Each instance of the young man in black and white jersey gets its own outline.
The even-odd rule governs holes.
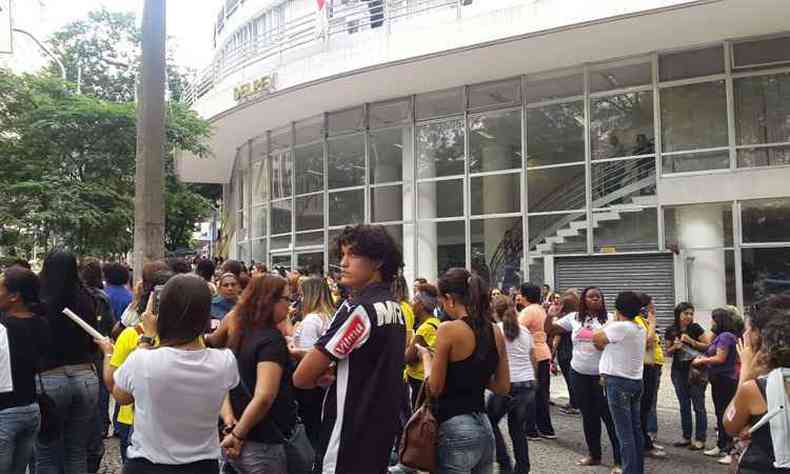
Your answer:
[[[391,295],[390,284],[402,266],[402,253],[395,242],[382,226],[360,225],[346,228],[337,241],[337,250],[341,253],[342,284],[352,289],[352,294],[338,309],[328,329],[302,361],[294,374],[293,380],[296,387],[309,389],[334,377],[324,402],[319,448],[316,454],[315,473],[362,474],[379,474],[387,472],[390,451],[399,427],[399,409],[402,401],[405,340],[405,323],[399,304]]]

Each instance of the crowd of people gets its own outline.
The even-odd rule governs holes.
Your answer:
[[[718,457],[722,464],[738,463],[739,472],[790,472],[790,418],[787,411],[790,369],[790,296],[778,296],[757,305],[744,321],[736,307],[715,309],[710,330],[694,322],[694,305],[679,303],[672,326],[660,331],[651,296],[630,291],[617,294],[611,312],[600,288],[555,292],[527,282],[509,292],[491,287],[480,275],[462,268],[450,268],[434,282],[418,277],[411,289],[402,274],[402,251],[381,225],[347,227],[335,243],[342,269],[334,278],[314,272],[291,272],[233,261],[172,259],[148,262],[134,285],[128,267],[55,250],[48,255],[38,276],[21,262],[4,270],[0,279],[0,474],[96,472],[103,455],[120,456],[125,473],[351,473],[418,472],[404,454],[413,421],[428,407],[437,428],[428,448],[434,473],[491,473],[496,463],[500,472],[530,473],[530,442],[557,438],[551,417],[550,380],[560,370],[568,385],[569,403],[560,410],[580,417],[588,452],[578,466],[602,465],[602,423],[611,445],[613,473],[643,473],[645,457],[664,458],[667,452],[657,442],[656,401],[663,364],[671,356],[671,376],[680,409],[682,436],[674,445]],[[715,444],[707,450],[706,387],[710,384],[718,430]],[[103,336],[95,339],[62,312],[68,308]],[[105,453],[103,440],[112,430],[119,438],[119,453]],[[513,450],[508,449],[499,427],[505,416]],[[110,417],[110,396],[118,408]]]

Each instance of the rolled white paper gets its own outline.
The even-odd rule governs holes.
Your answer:
[[[92,327],[72,311],[68,308],[63,308],[63,314],[64,314],[81,327],[81,328],[95,339],[104,339],[104,336]]]

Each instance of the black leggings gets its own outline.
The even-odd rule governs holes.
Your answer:
[[[654,449],[652,438],[648,435],[648,419],[657,395],[658,382],[661,372],[661,366],[651,365],[644,365],[643,380],[643,389],[640,407],[640,418],[644,441],[644,451],[650,451]]]
[[[123,474],[219,474],[219,465],[217,460],[207,460],[181,465],[173,465],[155,464],[143,458],[130,458],[123,467]]]
[[[721,450],[723,454],[727,454],[733,449],[733,438],[726,431],[723,426],[723,419],[725,411],[733,398],[737,390],[737,381],[724,375],[711,375],[709,379],[711,384],[711,391],[716,414],[718,430],[717,447]]]
[[[583,429],[589,452],[589,456],[595,460],[600,460],[602,456],[601,443],[601,420],[605,425],[612,447],[615,464],[622,465],[619,443],[603,388],[600,383],[600,375],[586,375],[573,371],[571,378],[576,392],[579,408],[582,413]]]
[[[550,360],[539,361],[537,368],[537,383],[538,383],[535,400],[535,416],[534,420],[528,420],[527,433],[532,436],[539,434],[550,435],[554,435],[555,433],[551,420],[549,401],[550,393]]]

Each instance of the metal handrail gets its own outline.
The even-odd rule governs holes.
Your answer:
[[[222,79],[252,63],[296,49],[307,46],[325,44],[332,38],[355,33],[362,30],[382,27],[382,31],[389,31],[389,23],[408,17],[414,17],[443,9],[450,11],[454,9],[459,17],[464,0],[374,0],[344,4],[334,0],[330,0],[325,3],[322,15],[312,12],[298,16],[264,31],[258,31],[229,51],[225,51],[227,44],[220,46],[212,63],[198,74],[185,90],[184,100],[190,105],[207,93]],[[241,28],[245,28],[259,18],[257,16]]]

